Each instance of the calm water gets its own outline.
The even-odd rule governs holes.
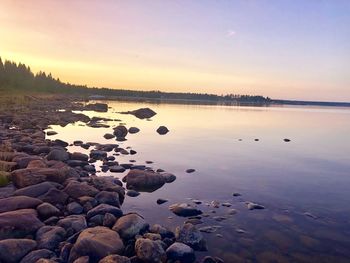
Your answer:
[[[127,197],[123,207],[124,212],[137,211],[151,223],[160,223],[173,229],[185,220],[172,214],[168,209],[169,205],[180,202],[192,203],[191,198],[203,201],[199,208],[210,215],[201,226],[222,226],[215,233],[205,234],[209,249],[208,253],[198,252],[198,257],[208,254],[219,256],[227,262],[350,262],[350,109],[333,108],[279,107],[263,108],[156,104],[109,102],[111,108],[108,113],[83,112],[91,117],[98,116],[120,119],[127,127],[136,126],[142,130],[137,134],[129,134],[126,142],[118,143],[124,147],[129,146],[138,152],[134,156],[118,156],[117,161],[125,163],[134,158],[138,164],[145,164],[145,161],[154,161],[150,166],[156,169],[162,168],[177,175],[177,180],[152,193],[143,193],[135,198]],[[75,140],[82,140],[86,142],[115,143],[115,140],[104,140],[103,135],[108,132],[112,134],[112,128],[119,123],[111,121],[111,128],[91,128],[77,124],[64,127],[52,126],[58,135],[50,137],[63,139],[71,143]],[[116,113],[147,106],[159,113],[150,121],[140,120],[131,115]],[[238,213],[221,222],[214,221],[213,216],[226,216],[230,208],[224,207],[217,209],[205,205],[214,200],[231,203]],[[244,201],[251,201],[264,205],[267,209],[250,211],[246,207]],[[170,131],[167,135],[161,136],[154,131],[161,125],[166,125]],[[170,201],[162,205],[156,205],[157,198],[166,198]],[[190,174],[184,173],[187,168],[195,168],[197,172]],[[79,147],[70,147],[70,151],[85,151]],[[241,193],[241,197],[232,197],[233,192]],[[122,179],[124,174],[112,174]],[[238,233],[236,229],[243,229],[245,233]],[[284,142],[283,138],[289,138],[291,142]],[[308,216],[304,213],[311,213],[313,217]],[[99,173],[104,176],[111,173]]]

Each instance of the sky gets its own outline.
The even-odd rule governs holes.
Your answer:
[[[0,56],[4,59],[25,63],[35,72],[42,70],[48,72],[66,82],[101,87],[182,92],[198,92],[220,94],[235,93],[268,96],[272,98],[309,100],[350,101],[350,0],[169,0],[56,0],[0,0]]]

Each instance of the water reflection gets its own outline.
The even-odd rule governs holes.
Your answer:
[[[154,161],[149,166],[155,169],[161,168],[176,175],[178,180],[151,193],[143,193],[135,198],[127,197],[123,206],[125,211],[138,211],[151,223],[160,223],[173,228],[184,221],[170,212],[168,206],[175,203],[191,202],[189,198],[202,200],[202,204],[195,205],[210,216],[202,218],[203,226],[221,226],[213,233],[205,234],[208,241],[209,253],[219,256],[228,262],[349,262],[350,254],[350,208],[348,204],[350,199],[350,141],[348,137],[350,133],[350,113],[348,109],[334,108],[272,107],[268,108],[153,104],[110,102],[111,109],[106,113],[86,112],[90,117],[97,116],[122,120],[128,127],[133,126],[140,128],[140,132],[136,134],[129,134],[125,142],[117,142],[103,138],[104,133],[112,133],[112,127],[118,125],[120,121],[110,121],[111,128],[96,128],[74,125],[52,127],[58,134],[51,137],[63,139],[71,143],[75,140],[89,141],[103,143],[119,143],[123,148],[130,147],[138,152],[135,156],[121,155],[116,158],[121,163],[128,163],[130,159],[135,159],[137,164],[146,165],[146,161]],[[150,107],[158,113],[150,121],[140,120],[131,115],[118,114],[117,112],[133,110],[142,107]],[[244,201],[252,201],[264,205],[266,209],[249,211]],[[214,200],[232,203],[231,207],[214,208],[207,205]],[[160,125],[168,126],[170,132],[162,137],[155,132]],[[159,198],[169,199],[168,203],[159,205],[155,202]],[[186,168],[195,168],[196,172],[189,174],[185,173]],[[81,147],[72,146],[70,151],[84,151]],[[229,216],[229,209],[237,209],[237,213]],[[213,218],[221,216],[226,218],[220,222]],[[238,197],[233,197],[233,191],[243,195]],[[284,137],[290,139],[288,143],[283,141]],[[115,175],[108,172],[100,174]],[[125,173],[118,175],[121,179]]]

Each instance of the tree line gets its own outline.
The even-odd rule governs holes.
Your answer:
[[[119,97],[144,98],[164,100],[170,99],[173,100],[201,100],[217,102],[230,102],[245,103],[266,104],[270,102],[270,98],[261,96],[242,95],[236,94],[219,95],[203,93],[182,93],[172,92],[150,91],[143,91],[119,89],[88,87],[85,85],[75,85],[62,82],[59,78],[55,78],[50,74],[41,71],[35,74],[31,71],[30,67],[24,64],[6,60],[3,62],[0,56],[0,91],[13,91],[36,92],[52,93],[73,94],[90,96],[91,95],[98,95],[108,97],[114,96]]]

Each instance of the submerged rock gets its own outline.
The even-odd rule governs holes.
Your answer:
[[[169,207],[170,210],[175,214],[179,216],[186,217],[194,216],[202,214],[202,211],[188,204],[184,203],[180,204],[174,204]]]
[[[202,234],[200,232],[195,226],[189,223],[187,223],[180,227],[177,227],[175,232],[175,236],[177,241],[185,244],[193,248],[194,250],[205,251],[207,250],[206,242],[205,241]]]
[[[250,210],[260,209],[264,209],[266,208],[262,205],[256,203],[250,202],[246,202],[247,208]]]
[[[175,242],[169,247],[168,247],[166,251],[167,259],[172,261],[173,262],[189,263],[193,263],[195,261],[195,257],[194,250],[189,246],[183,243]]]

